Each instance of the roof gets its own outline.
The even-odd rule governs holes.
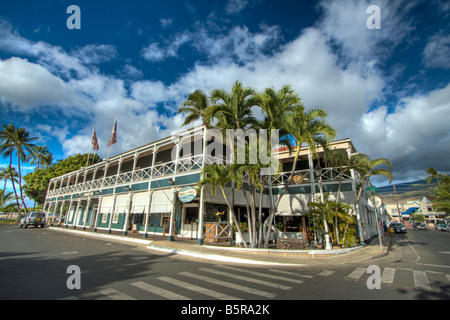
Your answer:
[[[408,215],[412,213],[418,209],[420,209],[420,207],[411,207],[406,211],[401,214],[404,215]]]

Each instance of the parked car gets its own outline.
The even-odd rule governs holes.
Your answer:
[[[46,222],[46,214],[43,212],[31,212],[26,216],[22,218],[19,222],[19,225],[20,229],[23,225],[26,228],[30,225],[37,227],[39,226],[43,228],[45,226]]]
[[[438,224],[437,229],[439,231],[446,231],[447,229],[447,225],[445,224],[440,223],[442,224]]]
[[[426,224],[422,222],[417,222],[419,223],[415,223],[414,226],[414,230],[427,230],[427,228]]]
[[[392,228],[394,229],[395,233],[406,233],[406,229],[403,223],[397,222],[392,222],[391,225]]]
[[[446,231],[449,232],[450,232],[450,224],[448,224],[447,227]]]

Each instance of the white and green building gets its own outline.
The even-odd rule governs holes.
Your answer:
[[[229,237],[231,219],[227,205],[221,192],[213,193],[207,184],[201,193],[194,190],[200,178],[202,169],[208,162],[222,160],[222,156],[217,156],[207,148],[211,143],[210,138],[204,139],[211,127],[199,126],[109,158],[95,164],[52,179],[49,183],[44,206],[44,211],[54,215],[51,222],[69,228],[78,228],[93,230],[119,231],[125,234],[132,232],[139,233],[146,238],[149,234],[166,235],[170,241],[176,237],[197,238],[199,244],[209,240],[219,240]],[[279,205],[276,220],[286,225],[286,235],[306,238],[307,232],[307,203],[324,192],[330,192],[332,197],[336,197],[340,180],[342,184],[339,200],[351,204],[355,202],[359,188],[363,182],[363,193],[356,207],[361,239],[365,240],[377,235],[376,217],[375,212],[368,204],[365,184],[354,170],[338,169],[327,166],[323,159],[323,150],[319,149],[319,159],[313,159],[312,154],[307,147],[302,147],[292,183],[288,188]],[[262,206],[264,216],[268,217],[272,206],[285,184],[293,165],[293,155],[286,149],[279,149],[278,155],[282,173],[272,176],[263,193]],[[233,183],[225,188],[240,222],[246,222],[247,206],[243,190],[235,189]],[[357,152],[350,138],[332,142],[329,147],[343,149],[350,155]],[[317,164],[322,168],[319,172],[313,171]],[[225,212],[221,217],[217,212]]]

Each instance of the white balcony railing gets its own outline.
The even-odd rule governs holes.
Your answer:
[[[47,197],[59,196],[74,193],[78,193],[129,183],[161,178],[161,177],[173,175],[176,173],[184,173],[201,170],[203,159],[203,155],[196,155],[178,159],[178,164],[176,167],[176,161],[172,161],[164,163],[158,163],[153,166],[102,178],[86,182],[55,189],[48,192]],[[349,180],[353,178],[349,169],[337,170],[334,168],[323,168],[320,177],[313,173],[313,178],[311,178],[311,171],[307,169],[295,171],[292,180],[291,184],[310,184],[312,179],[317,184],[321,177],[323,183],[343,180]],[[273,186],[286,184],[289,178],[290,172],[282,172],[271,177]],[[208,156],[207,163],[212,163],[217,162],[225,164],[224,159],[210,156]],[[244,175],[244,180],[247,178]]]

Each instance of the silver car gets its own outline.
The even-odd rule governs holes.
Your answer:
[[[43,212],[31,212],[26,216],[22,218],[19,222],[19,225],[20,229],[23,225],[26,229],[29,225],[32,225],[36,227],[41,226],[43,229],[46,223],[46,214]]]

